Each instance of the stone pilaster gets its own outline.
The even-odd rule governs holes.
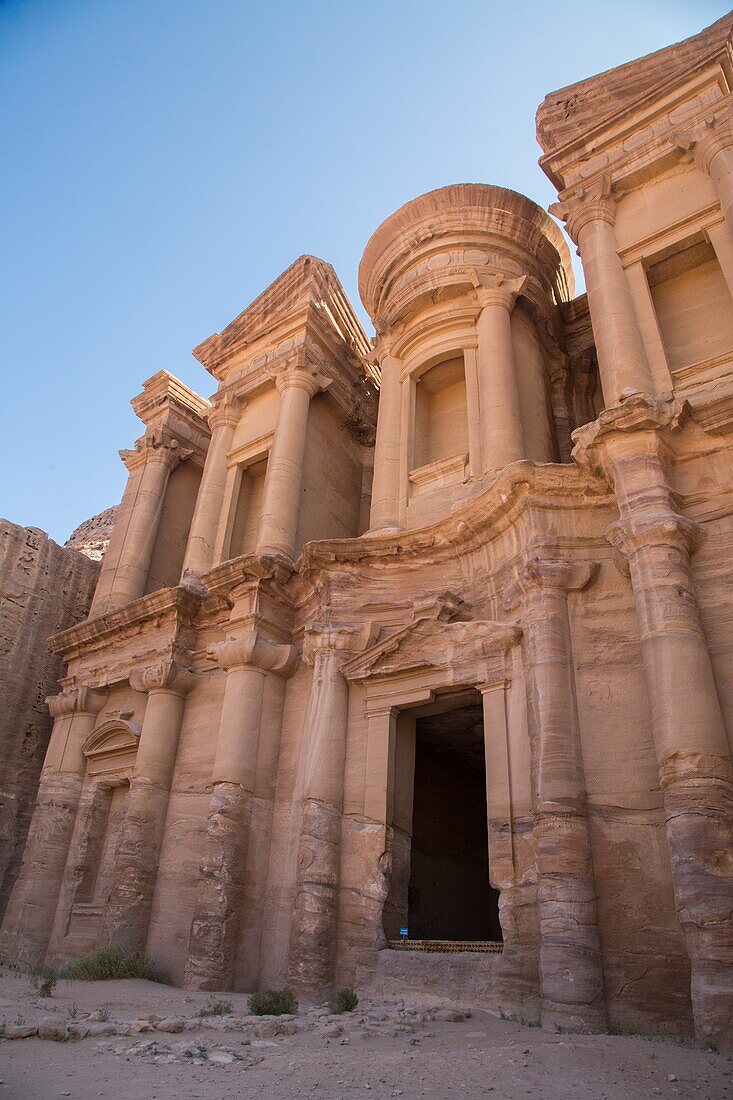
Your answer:
[[[132,780],[125,804],[124,818],[115,855],[113,884],[105,914],[104,925],[106,941],[120,943],[130,950],[141,951],[146,944],[171,786],[186,695],[195,682],[193,674],[174,660],[164,659],[157,664],[134,670],[130,676],[131,687],[148,695]]]
[[[307,629],[303,660],[313,666],[312,684],[304,722],[302,797],[302,821],[299,846],[288,971],[292,987],[304,997],[324,996],[333,985],[337,942],[338,896],[349,687],[340,669],[352,654],[358,631],[319,623]]]
[[[177,465],[191,454],[164,430],[156,428],[148,431],[133,450],[121,451],[120,455],[129,472],[128,482],[117,515],[90,612],[90,618],[112,611],[144,595],[148,579],[149,568],[170,473]]]
[[[191,526],[183,568],[183,575],[190,571],[200,577],[214,566],[214,550],[218,528],[223,507],[227,474],[227,457],[232,445],[235,430],[241,415],[241,402],[225,392],[215,402],[207,417],[212,433]]]
[[[84,781],[85,765],[83,745],[94,727],[97,715],[104,705],[105,693],[84,685],[78,685],[46,699],[49,709],[55,721],[44,765],[20,874],[10,899],[0,938],[0,953],[15,962],[30,965],[42,962],[47,951]]]
[[[279,410],[265,477],[263,505],[258,534],[258,553],[280,555],[292,560],[295,554],[302,485],[303,467],[307,436],[308,415],[311,397],[328,383],[305,366],[293,365],[277,376],[276,383],[280,396]]]
[[[540,940],[540,968],[543,1025],[586,1030],[603,1030],[607,1022],[591,841],[587,817],[585,781],[577,709],[571,630],[568,609],[568,591],[583,589],[595,575],[596,565],[549,556],[532,556],[521,567],[514,592],[509,594],[509,603],[522,599],[527,655],[529,702],[537,733],[537,796],[535,832]]]
[[[272,643],[250,628],[241,635],[210,647],[208,651],[227,675],[212,781],[213,787],[208,811],[206,860],[201,869],[195,909],[191,927],[185,977],[186,985],[202,989],[229,989],[233,986],[242,912],[249,834],[249,822],[255,785],[265,680],[268,673],[284,677],[291,675],[299,658],[293,646]]]
[[[523,426],[513,350],[511,316],[517,297],[526,282],[526,278],[508,278],[500,273],[492,277],[486,276],[476,292],[481,310],[477,322],[477,366],[484,473],[495,473],[511,463],[525,458]]]
[[[401,418],[402,401],[401,360],[393,354],[391,339],[382,335],[377,348],[381,375],[370,516],[370,533],[385,533],[400,530],[400,504]]]
[[[621,518],[609,529],[610,542],[626,557],[635,600],[651,723],[663,796],[677,910],[692,968],[692,1001],[697,1035],[728,1046],[733,1045],[730,1005],[733,1000],[733,766],[710,655],[700,615],[690,558],[703,533],[697,524],[679,514],[675,505],[668,447],[669,437],[682,426],[690,408],[670,394],[653,399],[638,396],[602,413],[597,422],[575,432],[577,460],[602,469],[613,482]]]
[[[584,270],[590,312],[604,398],[607,406],[613,405],[622,395],[632,393],[654,393],[655,389],[640,330],[629,283],[618,253],[614,228],[616,208],[611,192],[610,180],[605,177],[589,188],[573,196],[562,197],[560,202],[550,207],[550,212],[565,221],[568,232],[577,244]]]

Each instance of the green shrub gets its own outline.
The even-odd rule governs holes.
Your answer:
[[[121,945],[113,943],[107,947],[103,947],[80,956],[69,963],[63,977],[73,980],[97,981],[127,979],[142,979],[152,981],[159,980],[145,952],[130,952]]]
[[[254,993],[248,999],[249,1012],[254,1016],[292,1014],[297,1012],[297,1002],[293,993],[287,990],[267,990]]]
[[[214,1017],[232,1014],[232,1002],[224,1000],[215,1000],[210,996],[205,1005],[196,1013],[197,1017]]]
[[[340,1014],[354,1011],[358,1004],[358,997],[355,991],[350,988],[344,988],[336,992],[331,1001],[331,1010],[332,1014]]]
[[[46,966],[36,966],[31,969],[29,974],[32,987],[37,993],[39,997],[51,997],[55,986],[57,982],[57,976],[56,972],[53,968]]]

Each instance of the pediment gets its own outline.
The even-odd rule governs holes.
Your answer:
[[[117,756],[137,751],[140,735],[139,728],[130,722],[119,719],[106,721],[92,732],[83,745],[83,753],[86,758],[95,758]]]
[[[618,119],[622,113],[655,94],[662,96],[663,91],[688,76],[696,68],[728,53],[733,25],[733,15],[728,13],[703,31],[683,41],[551,93],[544,100],[537,113],[537,139],[546,155]]]
[[[408,625],[375,643],[344,665],[342,671],[347,680],[358,682],[429,670],[456,669],[462,666],[489,663],[519,641],[521,630],[517,624],[483,620],[456,619],[459,614],[465,614],[465,608],[449,592],[418,609]]]
[[[371,346],[332,266],[315,256],[304,255],[300,257],[253,301],[244,311],[219,333],[215,334],[194,349],[194,355],[209,370],[215,373],[218,366],[229,358],[239,349],[254,342],[291,318],[310,313],[318,315],[342,342],[363,358],[370,354]]]

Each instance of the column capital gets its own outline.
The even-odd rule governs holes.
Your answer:
[[[47,697],[45,701],[51,714],[54,719],[71,716],[75,714],[86,714],[96,716],[102,709],[107,697],[106,691],[83,684],[75,684],[75,685],[55,695]]]
[[[527,276],[514,277],[508,276],[500,272],[494,272],[487,274],[477,275],[476,291],[478,302],[482,310],[487,307],[500,307],[506,309],[510,314],[513,309],[517,298],[527,282]]]
[[[275,383],[279,393],[283,394],[286,390],[298,388],[305,390],[311,399],[318,391],[328,387],[331,381],[318,373],[315,369],[297,364],[293,364],[287,367],[275,377]]]
[[[317,658],[320,654],[331,652],[337,652],[345,661],[356,652],[363,648],[364,638],[364,630],[359,627],[349,627],[338,624],[330,624],[322,622],[315,622],[306,626],[303,653],[304,662],[309,665],[314,665]]]
[[[572,434],[574,444],[572,456],[578,464],[595,472],[605,469],[605,446],[613,436],[627,436],[641,432],[672,433],[681,429],[692,411],[688,402],[672,393],[654,395],[639,393],[624,398],[618,403],[602,411],[596,420],[575,430]]]
[[[218,663],[221,668],[227,671],[231,669],[249,667],[265,672],[272,672],[282,677],[289,677],[295,670],[299,657],[297,649],[293,646],[271,642],[265,638],[255,629],[249,629],[236,637],[208,646],[207,655]]]
[[[178,440],[159,428],[153,428],[136,442],[134,449],[119,451],[120,457],[130,473],[151,461],[166,465],[170,471],[193,454],[192,450],[181,447]]]
[[[131,670],[129,676],[130,685],[136,691],[143,693],[149,693],[153,691],[168,691],[185,696],[194,685],[196,678],[193,672],[186,666],[174,658],[168,657],[163,657],[159,661]]]
[[[704,529],[698,523],[678,514],[668,513],[639,520],[617,521],[609,527],[606,537],[615,549],[627,558],[641,549],[675,546],[689,556],[705,537]]]
[[[678,131],[673,138],[674,144],[688,157],[693,159],[699,170],[705,174],[710,174],[712,163],[717,154],[733,146],[733,97],[726,97],[723,106],[717,108],[714,113],[689,130]]]
[[[526,556],[518,569],[515,581],[508,587],[504,599],[505,607],[510,608],[519,603],[522,599],[540,594],[565,594],[570,591],[583,589],[594,580],[598,572],[598,563],[593,561],[584,561],[533,553]]]
[[[612,194],[612,184],[611,177],[605,174],[593,183],[577,191],[561,194],[559,202],[551,204],[548,208],[549,213],[565,223],[567,231],[575,243],[578,244],[578,236],[584,225],[592,221],[601,221],[613,227],[616,216],[616,204]]]
[[[235,428],[239,422],[243,408],[246,403],[246,398],[224,390],[216,394],[212,400],[212,405],[206,417],[212,432],[221,427]]]

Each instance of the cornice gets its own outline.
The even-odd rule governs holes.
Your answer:
[[[592,508],[614,507],[614,497],[606,482],[576,465],[547,464],[538,466],[529,461],[520,461],[506,468],[489,488],[446,517],[431,525],[393,535],[345,540],[323,540],[306,544],[296,565],[296,571],[304,576],[344,565],[406,560],[424,557],[454,556],[457,547],[464,553],[482,541],[494,537],[514,522],[527,508],[539,503],[576,511],[583,504]]]
[[[136,631],[143,623],[164,618],[183,625],[190,625],[199,608],[201,597],[187,588],[179,586],[174,588],[164,588],[140,598],[123,607],[93,619],[89,619],[51,637],[48,644],[51,652],[61,657],[67,663],[91,648],[113,639],[117,639],[132,630]]]

